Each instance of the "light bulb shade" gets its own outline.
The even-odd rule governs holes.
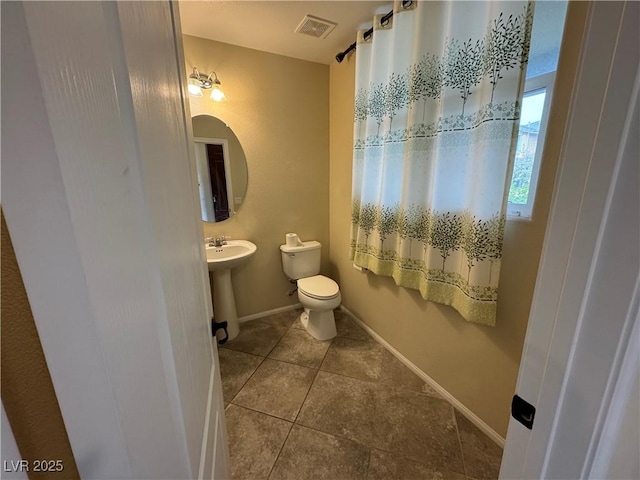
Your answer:
[[[221,83],[217,77],[216,73],[212,71],[207,75],[201,74],[195,66],[193,72],[188,79],[188,90],[191,95],[199,97],[203,97],[203,89],[206,90],[212,89],[210,96],[211,99],[217,102],[224,101],[226,97],[221,87]]]
[[[195,96],[202,97],[203,95],[200,85],[200,81],[192,76],[192,77],[189,78],[188,83],[188,90],[191,95]]]
[[[219,83],[214,82],[213,86],[212,87],[212,91],[210,97],[213,100],[218,102],[222,101],[226,99],[226,97]]]

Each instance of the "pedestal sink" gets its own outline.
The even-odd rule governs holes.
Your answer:
[[[206,246],[206,254],[208,266],[213,282],[213,295],[214,311],[216,322],[228,321],[227,330],[230,341],[239,334],[239,326],[234,294],[231,281],[231,269],[243,264],[256,252],[257,248],[252,242],[244,240],[230,240],[222,246]]]

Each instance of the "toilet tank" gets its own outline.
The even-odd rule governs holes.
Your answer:
[[[321,254],[321,244],[316,241],[308,241],[292,247],[285,245],[280,245],[281,254],[282,258],[283,270],[287,277],[294,280],[313,276],[319,274],[320,270]]]

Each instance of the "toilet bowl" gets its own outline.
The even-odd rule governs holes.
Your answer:
[[[297,283],[298,287],[298,298],[304,309],[300,316],[301,323],[309,333],[315,338],[319,340],[328,340],[336,336],[337,332],[335,323],[335,319],[333,310],[339,306],[341,302],[341,296],[338,284],[331,279],[321,275],[299,279]]]
[[[284,273],[297,284],[298,298],[304,309],[300,317],[301,322],[305,329],[315,338],[319,340],[327,340],[333,338],[337,334],[333,310],[341,304],[341,296],[338,284],[331,279],[319,274],[320,264],[321,245],[318,241],[298,242],[293,245],[280,245]]]

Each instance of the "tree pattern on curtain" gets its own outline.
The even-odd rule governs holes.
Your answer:
[[[448,40],[443,59],[428,52],[420,61],[401,74],[393,73],[386,84],[381,83],[358,91],[355,97],[354,121],[362,127],[369,117],[375,118],[378,128],[375,138],[366,138],[367,143],[379,143],[413,136],[432,135],[448,129],[471,128],[496,115],[501,115],[511,120],[519,119],[519,103],[493,105],[493,95],[504,70],[525,66],[528,60],[530,35],[533,15],[532,8],[517,16],[510,15],[505,22],[502,12],[488,30],[484,39],[477,40],[473,46],[471,38],[462,43],[456,38]],[[418,100],[439,99],[444,87],[450,87],[460,92],[461,104],[461,115],[443,119],[440,125],[422,125],[419,131],[391,131],[392,120],[399,110],[412,107]],[[464,116],[464,107],[473,89],[485,76],[491,83],[491,103],[486,105],[487,109],[476,113],[474,117]],[[385,136],[380,137],[380,127],[385,119],[389,119],[389,128]],[[356,147],[362,147],[363,140],[357,139]],[[423,113],[427,110],[423,104]]]
[[[515,142],[520,112],[520,90],[510,99],[493,101],[506,72],[522,76],[528,59],[533,10],[530,2],[520,2],[521,13],[506,15],[502,12],[490,21],[483,38],[447,38],[439,52],[427,51],[401,72],[391,72],[385,82],[373,82],[356,90],[354,116],[354,192],[351,221],[352,225],[351,256],[355,263],[379,274],[392,276],[399,285],[420,290],[425,299],[454,306],[467,320],[494,326],[497,297],[497,281],[504,237],[506,194],[502,193],[502,208],[489,215],[476,215],[471,208],[442,210],[432,208],[430,201],[412,202],[407,195],[392,204],[387,204],[383,194],[371,201],[364,201],[363,186],[367,181],[383,181],[380,176],[367,180],[367,168],[385,163],[380,157],[400,144],[398,158],[412,154],[413,150],[430,152],[463,142],[481,142],[488,138],[509,136],[509,141]],[[469,109],[469,100],[476,94],[488,97],[473,109]],[[449,99],[449,115],[443,115],[442,101],[446,91]],[[453,95],[457,93],[457,113],[450,113]],[[411,121],[393,124],[400,112]],[[479,140],[468,135],[476,135],[481,126],[483,138]],[[505,165],[513,159],[504,158]]]

